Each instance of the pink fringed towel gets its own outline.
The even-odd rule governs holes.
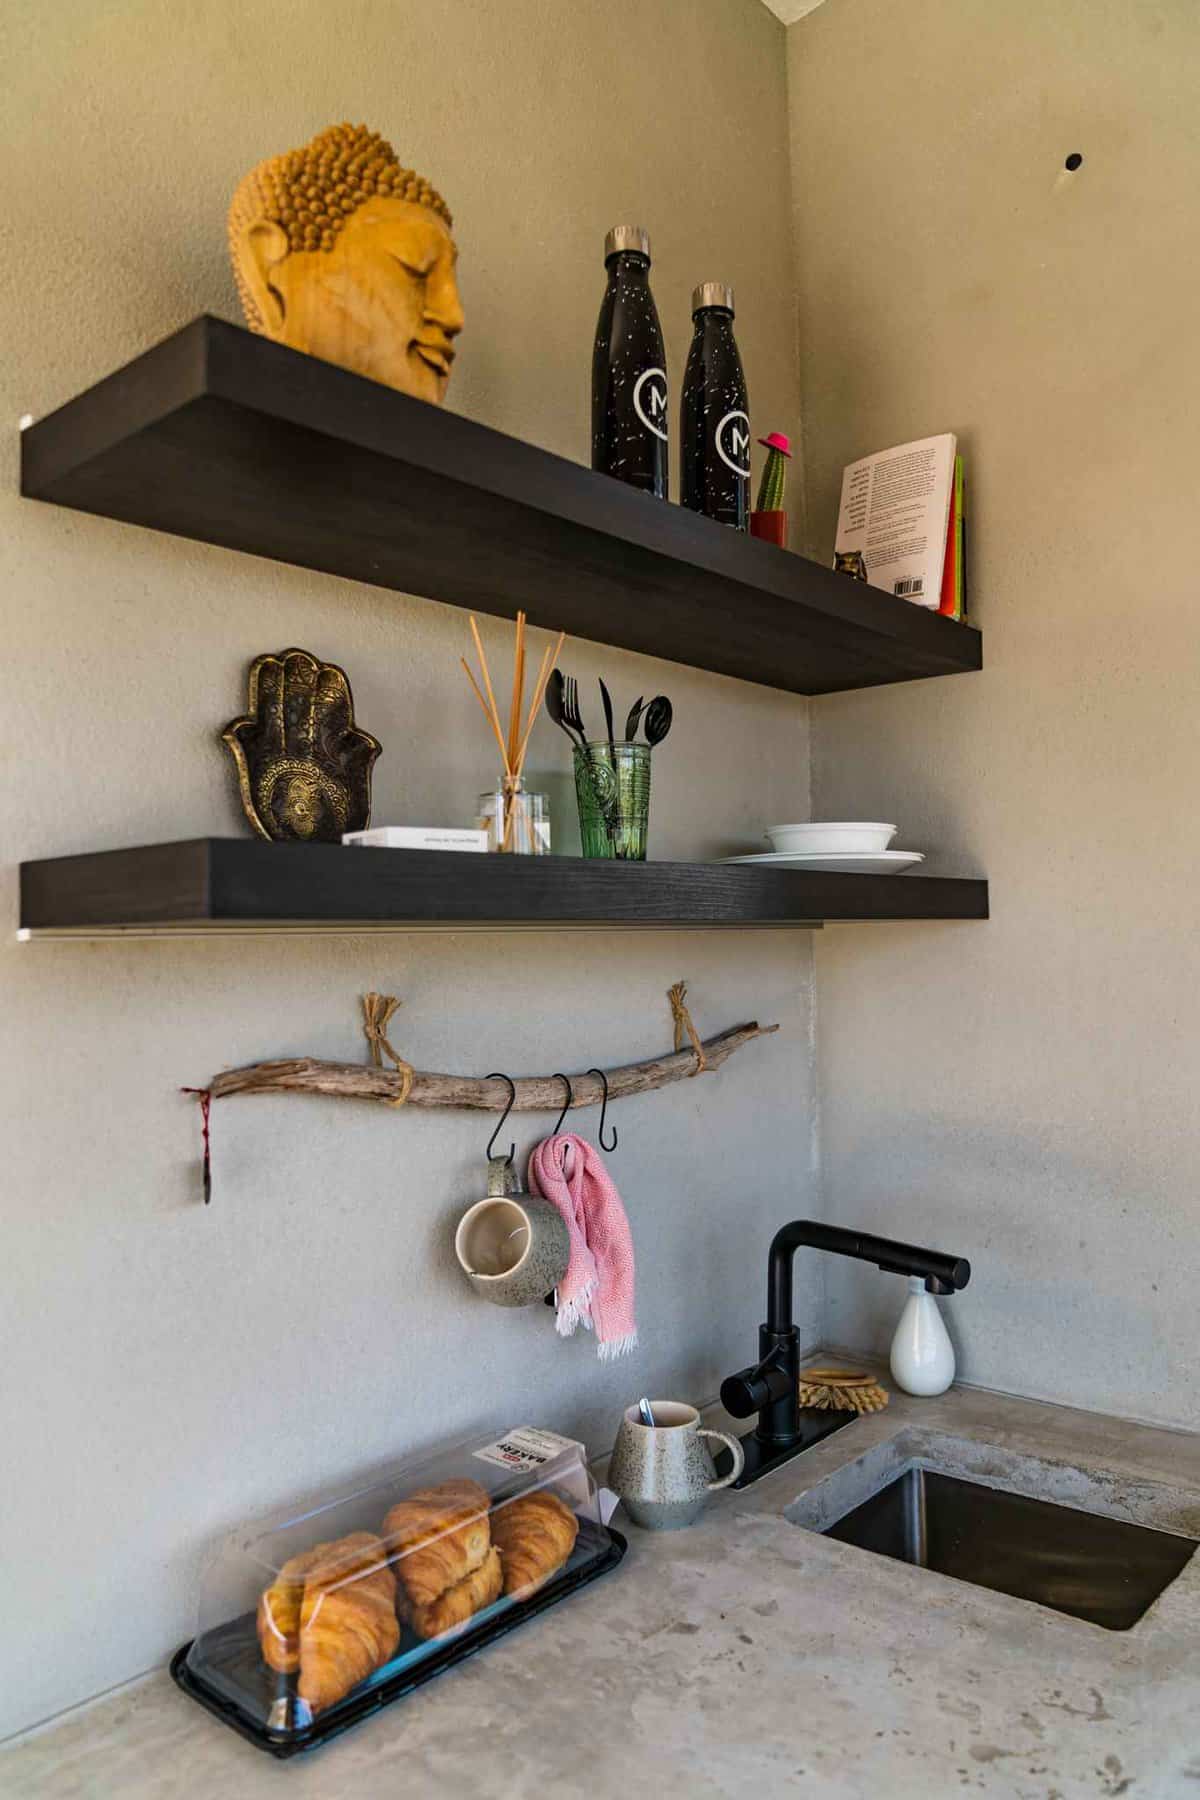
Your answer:
[[[573,1335],[580,1323],[596,1332],[600,1359],[608,1360],[634,1350],[638,1342],[635,1312],[635,1269],[632,1237],[624,1205],[597,1148],[579,1136],[567,1133],[546,1139],[533,1150],[528,1168],[531,1191],[551,1202],[562,1215],[570,1236],[570,1257],[567,1270],[557,1290],[557,1331],[564,1336]]]

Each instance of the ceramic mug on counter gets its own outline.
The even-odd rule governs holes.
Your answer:
[[[455,1253],[460,1264],[476,1291],[495,1304],[510,1307],[524,1306],[543,1301],[560,1283],[569,1264],[570,1242],[566,1224],[557,1209],[547,1200],[524,1194],[502,1158],[492,1158],[489,1167],[489,1195],[469,1208],[460,1221],[455,1234]]]
[[[620,1497],[633,1522],[647,1529],[669,1530],[691,1525],[702,1512],[710,1492],[730,1486],[744,1470],[744,1456],[740,1442],[727,1434],[702,1427],[698,1411],[686,1403],[650,1401],[655,1426],[643,1424],[636,1404],[625,1411],[610,1461],[607,1484]],[[728,1475],[717,1480],[705,1440],[716,1439],[732,1451],[734,1466]]]

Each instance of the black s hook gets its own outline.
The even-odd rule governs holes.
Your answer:
[[[501,1079],[507,1083],[510,1096],[507,1104],[488,1142],[486,1153],[488,1160],[492,1159],[495,1142],[507,1121],[516,1101],[516,1091],[515,1084],[509,1076],[500,1072],[492,1072],[486,1079]],[[515,1141],[510,1146],[510,1150],[505,1160],[507,1166],[511,1167],[515,1159]]]
[[[587,1071],[598,1077],[602,1084],[603,1093],[601,1115],[597,1136],[600,1148],[607,1153],[611,1153],[616,1149],[618,1141],[618,1135],[616,1127],[612,1128],[612,1143],[606,1143],[604,1139],[604,1132],[609,1094],[607,1078],[604,1072],[596,1067]]]
[[[568,1076],[560,1072],[556,1072],[552,1079],[563,1081],[567,1097],[564,1106],[550,1135],[555,1137],[560,1132],[567,1113],[570,1109],[574,1102],[573,1086]]]

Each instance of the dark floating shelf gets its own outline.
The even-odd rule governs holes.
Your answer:
[[[35,936],[243,930],[380,929],[730,928],[809,927],[835,921],[978,920],[988,917],[988,883],[973,879],[790,872],[750,865],[612,862],[271,843],[247,839],[209,838],[29,862],[21,866],[21,931]]]
[[[816,694],[978,669],[982,660],[980,633],[802,558],[635,491],[571,462],[210,317],[201,318],[23,432],[21,487],[25,496],[508,618],[523,607],[538,626],[794,692]]]

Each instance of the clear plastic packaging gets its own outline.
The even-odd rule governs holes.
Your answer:
[[[624,1552],[624,1540],[603,1525],[583,1445],[533,1427],[520,1427],[486,1442],[469,1443],[401,1466],[384,1479],[297,1516],[282,1517],[236,1539],[215,1561],[204,1580],[197,1636],[172,1661],[172,1673],[183,1689],[259,1746],[285,1756],[323,1741],[614,1566]]]

